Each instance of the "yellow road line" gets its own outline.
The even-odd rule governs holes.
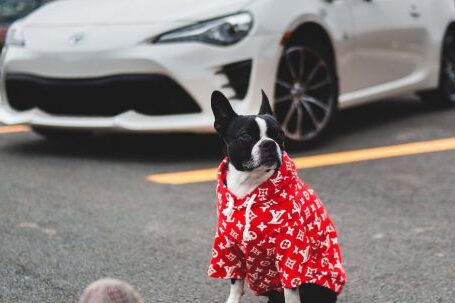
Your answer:
[[[295,158],[293,159],[298,169],[321,167],[349,163],[379,159],[443,151],[455,150],[455,137],[443,139],[381,147],[364,149],[342,152],[331,153],[312,156]],[[148,181],[163,184],[186,184],[204,182],[216,180],[217,172],[215,168],[210,169],[206,169],[178,172],[150,175],[146,177]]]
[[[0,126],[0,134],[15,133],[23,132],[27,132],[31,130],[30,129],[28,126],[24,125],[15,125],[11,126]]]
[[[165,184],[184,184],[204,182],[215,180],[217,175],[217,171],[216,167],[211,169],[204,169],[188,171],[171,173],[158,174],[154,175],[150,175],[146,177],[148,181]]]

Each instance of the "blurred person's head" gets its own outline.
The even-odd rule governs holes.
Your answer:
[[[89,285],[84,291],[82,295],[79,300],[79,303],[143,303],[143,300],[141,296],[132,286],[125,282],[119,280],[106,278],[96,281]]]

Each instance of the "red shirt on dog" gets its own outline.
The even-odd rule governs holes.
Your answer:
[[[267,181],[243,198],[238,198],[228,190],[225,184],[227,164],[227,158],[219,165],[217,192],[218,223],[208,275],[215,278],[232,279],[246,279],[250,289],[257,295],[273,290],[296,287],[305,283],[315,283],[340,293],[345,283],[346,276],[344,271],[335,228],[321,201],[311,188],[299,179],[294,162],[284,153],[282,167]]]

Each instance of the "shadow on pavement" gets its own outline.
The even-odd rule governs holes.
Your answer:
[[[20,153],[24,155],[43,156],[52,156],[74,158],[93,158],[103,160],[112,160],[130,162],[158,162],[202,160],[217,160],[221,158],[223,154],[223,149],[221,141],[217,135],[195,134],[101,134],[95,136],[68,142],[60,142],[48,141],[42,138],[38,135],[34,135],[36,139],[18,143],[6,147],[10,152]]]
[[[36,155],[78,158],[93,158],[103,160],[114,160],[138,162],[186,161],[195,160],[219,160],[223,154],[223,148],[221,140],[217,135],[185,134],[163,134],[159,135],[141,134],[104,134],[80,141],[62,143],[58,142],[49,142],[36,136],[35,140],[17,141],[5,147],[8,151],[25,155]],[[379,129],[384,125],[402,122],[409,118],[426,115],[430,115],[435,112],[426,108],[416,99],[406,98],[408,99],[387,100],[341,111],[339,113],[326,137],[314,149],[306,149],[305,152],[309,152],[335,144],[332,139],[346,137],[360,130],[365,131],[371,131]]]
[[[382,127],[383,125],[396,122],[402,122],[409,118],[422,115],[426,115],[434,113],[436,110],[426,108],[417,98],[407,98],[405,99],[389,99],[344,110],[339,112],[328,135],[328,139],[332,136],[342,136],[360,130],[377,129]]]

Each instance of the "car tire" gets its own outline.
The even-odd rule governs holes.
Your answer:
[[[33,132],[46,139],[53,142],[60,142],[65,143],[84,140],[88,139],[94,134],[90,131],[80,130],[66,130],[50,128],[41,127],[33,126],[31,128]]]
[[[281,124],[287,139],[288,147],[297,148],[313,146],[320,141],[327,130],[337,110],[338,96],[338,84],[333,57],[329,51],[330,47],[324,43],[292,41],[285,47],[278,66],[275,87],[274,111],[277,119]]]
[[[444,108],[453,107],[455,104],[455,30],[450,30],[446,35],[443,42],[440,69],[439,81],[437,89],[429,91],[425,91],[418,94],[425,105],[431,108]]]

